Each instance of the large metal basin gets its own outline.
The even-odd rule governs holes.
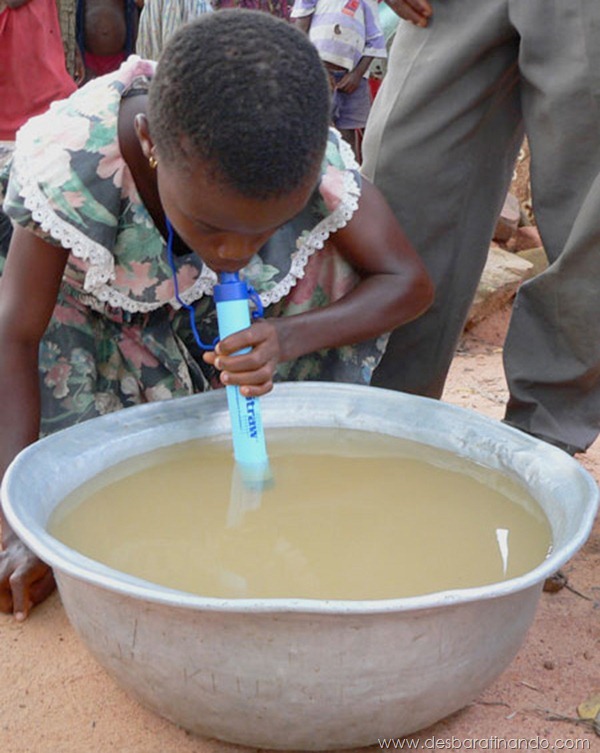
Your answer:
[[[261,402],[265,426],[335,426],[383,432],[448,450],[520,480],[544,508],[553,530],[553,552],[543,563],[524,576],[493,585],[408,598],[373,601],[265,600],[204,598],[160,587],[125,575],[85,558],[51,537],[44,529],[55,506],[77,486],[127,457],[192,438],[227,433],[228,417],[224,391],[125,410],[82,424],[38,442],[21,453],[7,472],[1,491],[7,517],[25,543],[54,568],[67,616],[91,652],[122,687],[155,712],[196,733],[262,748],[319,750],[363,746],[418,731],[469,703],[500,674],[516,654],[533,619],[544,579],[564,564],[588,537],[597,507],[597,485],[575,460],[558,450],[491,419],[440,402],[373,388],[325,383],[281,384]]]

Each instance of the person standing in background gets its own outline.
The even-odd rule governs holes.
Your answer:
[[[385,41],[375,6],[371,6],[368,0],[295,0],[291,15],[294,24],[307,33],[315,46],[329,74],[333,94],[332,107],[332,118],[334,126],[339,129],[343,137],[352,147],[359,163],[361,159],[361,148],[362,132],[366,124],[371,105],[371,96],[368,81],[368,71],[374,58],[387,58]]]
[[[136,0],[78,0],[77,11],[77,42],[82,55],[85,67],[85,81],[115,71],[133,51],[137,35],[140,6]]]
[[[383,193],[430,272],[436,288],[436,302],[424,316],[393,334],[372,381],[374,385],[439,398],[488,254],[493,231],[511,180],[515,160],[525,133],[530,146],[533,208],[550,267],[519,287],[504,348],[504,367],[510,394],[504,422],[573,453],[585,451],[600,432],[600,117],[600,3],[596,0],[551,3],[540,0],[388,0],[391,7],[404,19],[397,29],[384,82],[374,102],[365,135],[363,172]]]
[[[66,98],[78,87],[67,71],[57,9],[55,0],[0,0],[0,172],[7,167],[12,156],[17,131],[30,118],[45,112],[53,101]],[[12,233],[11,223],[0,209],[0,273],[3,266],[3,261]]]
[[[52,101],[69,96],[76,88],[75,82],[67,71],[57,8],[55,0],[0,0],[0,101],[0,141],[14,142],[17,131],[29,118],[46,111]],[[26,50],[26,64],[23,63]]]

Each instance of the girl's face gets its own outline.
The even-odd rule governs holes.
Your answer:
[[[214,179],[204,164],[198,160],[191,170],[182,171],[167,164],[159,158],[156,170],[159,194],[165,213],[183,241],[215,272],[237,272],[245,266],[277,229],[295,216],[306,206],[316,185],[318,170],[304,186],[284,196],[263,200],[248,198]]]

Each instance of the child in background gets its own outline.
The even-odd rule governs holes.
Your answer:
[[[245,396],[265,395],[276,380],[316,379],[368,383],[387,341],[386,332],[420,315],[433,301],[428,276],[378,191],[360,177],[350,150],[331,128],[328,79],[313,44],[290,24],[262,12],[229,10],[205,15],[179,29],[164,49],[158,65],[132,55],[117,73],[95,79],[19,132],[3,208],[16,224],[0,286],[0,393],[11,398],[0,401],[0,474],[19,451],[42,435],[111,411],[150,401],[198,393],[222,385],[238,385]],[[0,608],[21,618],[53,589],[52,572],[29,552],[4,522],[0,558]],[[214,352],[202,353],[194,339],[189,310],[204,341],[211,342],[218,329],[212,291],[217,273],[241,271],[261,297],[265,318],[220,342]]]
[[[309,35],[329,73],[333,92],[332,112],[333,123],[352,146],[359,162],[361,158],[360,144],[371,106],[371,97],[368,81],[368,72],[374,58],[387,58],[385,40],[379,22],[376,8],[366,0],[295,0],[291,15],[295,24]]]

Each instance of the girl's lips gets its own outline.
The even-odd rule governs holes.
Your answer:
[[[218,274],[223,272],[228,273],[233,273],[238,272],[245,268],[250,261],[250,259],[243,263],[238,262],[236,263],[224,263],[221,261],[217,263],[205,262],[206,265],[213,271]]]

